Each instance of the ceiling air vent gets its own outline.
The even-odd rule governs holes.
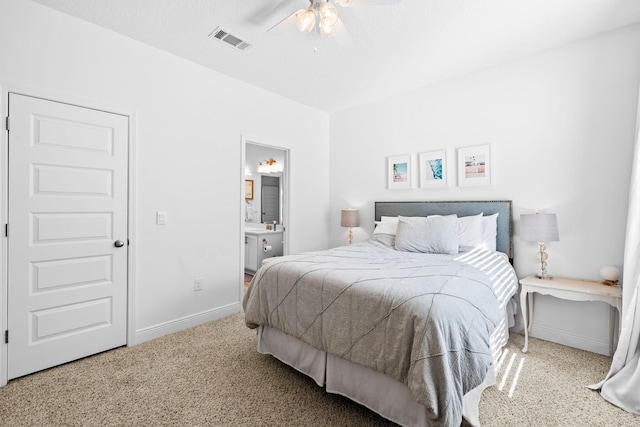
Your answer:
[[[217,27],[209,36],[211,38],[217,39],[241,51],[245,51],[251,47],[252,45],[236,36],[221,28],[221,27]]]

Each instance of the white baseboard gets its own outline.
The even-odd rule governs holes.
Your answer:
[[[235,303],[187,316],[145,328],[135,331],[135,343],[129,343],[129,345],[135,345],[169,334],[177,332],[195,326],[224,317],[237,313],[241,311],[241,307],[239,302]]]
[[[529,336],[540,339],[596,353],[609,356],[609,341],[595,337],[576,334],[559,329],[536,325],[534,322]],[[524,325],[522,321],[516,321],[514,326],[509,330],[520,334],[524,334]]]

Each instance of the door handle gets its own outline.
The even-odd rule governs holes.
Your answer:
[[[124,242],[120,240],[116,240],[114,243],[114,246],[119,248],[120,247],[124,246],[125,243]]]

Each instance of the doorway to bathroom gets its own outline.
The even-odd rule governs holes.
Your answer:
[[[242,287],[241,298],[251,277],[261,266],[266,259],[284,255],[288,253],[289,175],[290,166],[289,161],[289,150],[285,148],[269,142],[265,138],[250,137],[243,135],[242,142],[242,158],[244,199],[242,205],[241,235],[244,243],[241,247],[241,267]]]

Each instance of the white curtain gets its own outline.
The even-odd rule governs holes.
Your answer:
[[[638,129],[640,122],[640,111],[639,109],[636,131],[636,140],[630,188],[625,247],[624,253],[622,326],[618,344],[609,373],[603,381],[589,387],[600,391],[603,398],[615,405],[632,413],[640,415],[640,295],[640,231],[640,136]]]

